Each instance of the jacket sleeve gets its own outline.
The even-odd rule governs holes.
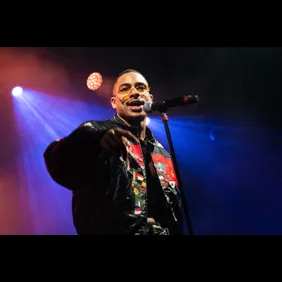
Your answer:
[[[97,161],[102,149],[100,145],[100,139],[107,130],[99,130],[98,127],[93,126],[96,122],[88,122],[81,125],[68,136],[59,140],[53,141],[46,149],[43,155],[47,170],[54,181],[66,188],[74,191],[84,186],[95,182],[95,175],[97,175]]]

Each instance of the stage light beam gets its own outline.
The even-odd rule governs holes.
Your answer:
[[[17,86],[13,88],[11,94],[12,92],[12,95],[16,97],[21,96],[23,92],[23,88],[19,86]]]

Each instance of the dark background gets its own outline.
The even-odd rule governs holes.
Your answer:
[[[109,76],[115,76],[124,69],[134,67],[141,71],[154,86],[162,87],[161,94],[156,93],[157,98],[162,99],[193,93],[199,94],[202,102],[200,108],[202,113],[216,116],[225,116],[229,119],[234,119],[235,123],[241,122],[242,124],[251,123],[259,125],[281,126],[281,114],[279,102],[281,90],[281,77],[282,55],[280,47],[153,47],[134,48],[116,47],[107,47],[91,48],[87,47],[55,48],[47,48],[53,58],[58,58],[68,66],[71,72],[84,80],[86,75],[94,69],[98,69]],[[180,109],[176,110],[187,114],[187,109]]]

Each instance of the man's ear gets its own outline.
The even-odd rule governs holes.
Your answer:
[[[112,96],[110,100],[111,102],[112,108],[115,109],[116,109],[116,97],[114,96]]]
[[[150,96],[150,97],[152,101],[154,101],[154,97],[151,93]]]

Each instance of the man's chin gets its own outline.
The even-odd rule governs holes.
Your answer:
[[[147,115],[146,114],[144,111],[129,111],[131,112],[126,115],[126,119],[132,120],[136,120],[141,121],[145,119]]]

